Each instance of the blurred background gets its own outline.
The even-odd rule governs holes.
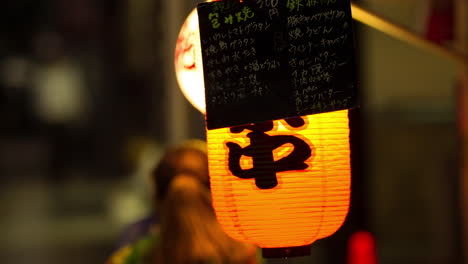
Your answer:
[[[165,146],[190,138],[205,139],[204,117],[182,95],[175,79],[174,52],[178,32],[184,20],[198,2],[191,0],[5,0],[0,3],[0,263],[103,263],[112,251],[124,226],[148,214],[151,201],[147,174],[161,154]],[[376,239],[379,263],[420,264],[462,263],[462,232],[460,143],[457,108],[457,89],[460,83],[459,67],[452,61],[396,39],[362,24],[355,23],[362,107],[352,119],[354,129],[360,133],[353,139],[355,143],[352,207],[346,223],[336,235],[313,244],[312,256],[289,261],[293,263],[345,263],[347,243],[352,233],[359,230],[370,230]],[[460,0],[360,0],[358,4],[444,47],[455,48],[455,4]]]

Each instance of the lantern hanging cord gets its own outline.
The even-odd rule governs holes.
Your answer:
[[[468,67],[468,61],[467,57],[460,53],[437,44],[422,37],[404,28],[384,19],[364,9],[353,3],[351,5],[353,19],[391,36],[411,44],[417,47],[425,49],[454,61],[461,67]]]

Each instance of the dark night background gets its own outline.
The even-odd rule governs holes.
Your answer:
[[[204,117],[185,100],[176,83],[173,64],[175,43],[179,29],[188,13],[201,1],[179,0],[4,0],[0,5],[0,263],[103,263],[114,247],[119,233],[125,225],[145,215],[149,209],[149,189],[146,175],[166,145],[190,138],[205,139]],[[362,108],[351,113],[353,172],[352,206],[345,225],[334,235],[313,244],[311,257],[292,259],[288,263],[346,263],[347,242],[354,231],[370,230],[376,238],[379,262],[385,264],[461,264],[461,221],[460,202],[456,103],[457,68],[453,62],[394,39],[369,27],[355,23],[359,86],[362,96]],[[430,1],[417,0],[360,0],[358,4],[426,37]],[[449,9],[451,1],[432,1],[434,10],[442,12]],[[443,36],[443,45],[450,45],[452,28],[442,28],[449,32]],[[284,263],[273,259],[270,263]]]

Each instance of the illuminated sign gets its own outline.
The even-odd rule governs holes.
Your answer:
[[[315,240],[332,235],[342,224],[348,211],[350,192],[350,162],[348,110],[333,112],[227,128],[207,130],[207,136],[210,176],[214,207],[219,220],[228,234],[239,240],[256,244],[263,248],[295,247],[312,244]]]
[[[175,55],[175,70],[177,79],[182,92],[192,105],[200,111],[204,113],[205,111],[205,91],[203,76],[203,70],[201,54],[199,29],[198,18],[196,9],[194,9],[186,19],[179,33],[176,46]]]

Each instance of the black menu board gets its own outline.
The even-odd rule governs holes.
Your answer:
[[[243,0],[226,0],[199,4],[198,9],[205,87],[207,128],[211,129],[241,125],[245,124],[352,108],[358,105],[355,75],[354,45],[350,4],[349,0]]]

